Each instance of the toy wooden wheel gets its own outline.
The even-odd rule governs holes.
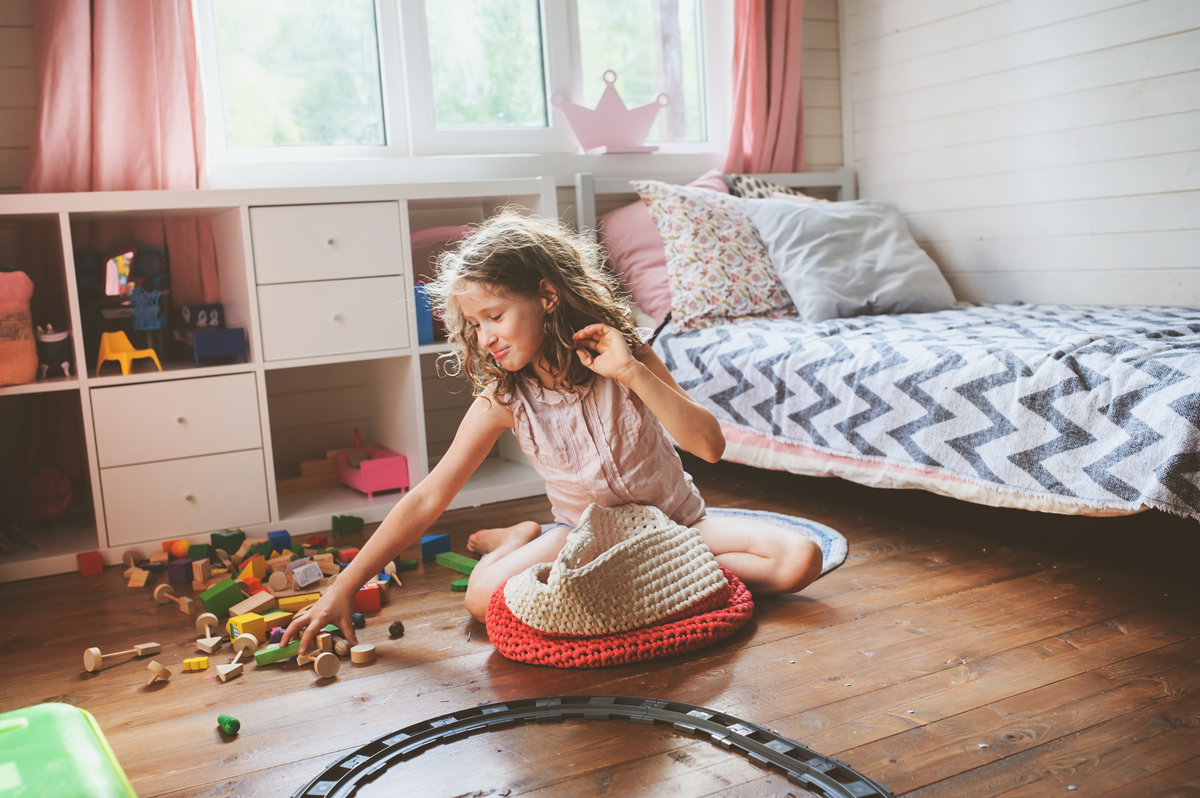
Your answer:
[[[145,556],[140,550],[134,549],[129,549],[122,553],[122,562],[127,566],[131,567],[144,560],[145,560]]]
[[[270,576],[268,580],[268,586],[273,591],[282,591],[286,589],[288,585],[288,577],[284,572],[278,571],[274,571]]]
[[[320,678],[328,679],[334,677],[340,669],[340,661],[334,654],[327,652],[322,652],[314,659],[314,669]]]
[[[354,646],[350,649],[351,661],[358,664],[366,664],[375,661],[376,657],[375,645],[371,644],[361,644]]]
[[[252,654],[258,649],[259,642],[253,634],[247,633],[243,633],[233,640],[233,646],[240,656],[241,653]]]
[[[196,622],[196,628],[197,632],[205,635],[206,637],[211,636],[211,628],[218,626],[218,619],[214,614],[206,612],[198,616]]]
[[[156,601],[161,604],[166,604],[174,598],[174,593],[172,587],[167,584],[161,584],[156,587],[153,592],[153,596]]]
[[[87,672],[95,672],[99,670],[103,667],[103,654],[99,648],[93,647],[85,650],[84,657],[84,667]]]

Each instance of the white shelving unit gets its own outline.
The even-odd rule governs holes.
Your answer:
[[[0,196],[0,230],[57,227],[58,240],[46,269],[59,268],[66,295],[58,298],[69,317],[77,376],[0,388],[0,414],[18,418],[53,394],[78,407],[90,507],[33,538],[40,547],[0,556],[0,582],[76,570],[75,553],[99,549],[109,565],[129,546],[151,551],[161,540],[185,538],[204,543],[212,531],[236,526],[253,535],[283,528],[300,535],[328,530],[332,514],[354,514],[371,523],[382,519],[403,494],[391,492],[368,496],[342,485],[281,492],[278,485],[304,460],[322,457],[327,449],[350,446],[353,429],[361,429],[363,440],[405,455],[412,487],[429,473],[426,419],[433,412],[444,430],[448,408],[424,406],[429,374],[421,363],[449,350],[443,343],[419,346],[412,291],[413,276],[428,270],[412,261],[411,231],[476,222],[511,203],[544,215],[556,215],[554,179],[540,178],[452,183],[274,190],[125,192]],[[105,240],[134,223],[193,216],[208,217],[212,222],[226,326],[246,329],[247,363],[193,366],[191,362],[165,361],[161,373],[140,360],[128,376],[107,365],[101,377],[85,356],[83,312],[75,274],[75,240]],[[453,502],[452,507],[478,505],[542,493],[545,486],[508,435]],[[212,408],[223,401],[221,421],[213,418]],[[159,243],[131,238],[121,246]],[[7,485],[9,496],[20,494],[20,485]]]

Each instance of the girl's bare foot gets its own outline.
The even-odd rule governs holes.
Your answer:
[[[535,539],[542,533],[540,525],[532,521],[527,521],[509,527],[480,530],[470,536],[467,546],[468,550],[481,555],[486,555],[501,548],[514,549]]]

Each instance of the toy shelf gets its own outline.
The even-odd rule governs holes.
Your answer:
[[[0,583],[73,571],[77,568],[76,553],[97,549],[97,528],[95,524],[84,521],[73,521],[56,526],[52,533],[39,535],[37,541],[39,549],[22,548],[12,553],[0,555]]]
[[[78,377],[73,376],[69,377],[59,377],[27,383],[0,387],[0,396],[7,396],[27,394],[46,393],[61,391],[78,391],[80,383]]]

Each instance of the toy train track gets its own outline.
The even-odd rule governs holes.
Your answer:
[[[892,798],[892,792],[839,760],[819,754],[796,741],[781,736],[761,726],[711,709],[684,703],[642,697],[583,695],[518,700],[467,708],[410,725],[398,731],[379,738],[329,765],[323,772],[293,794],[292,798],[349,798],[363,784],[378,777],[389,768],[428,749],[479,732],[506,727],[521,721],[558,722],[568,718],[599,720],[625,718],[636,723],[670,726],[678,732],[705,738],[723,748],[739,751],[755,764],[780,771],[789,781],[811,792],[830,798]]]

